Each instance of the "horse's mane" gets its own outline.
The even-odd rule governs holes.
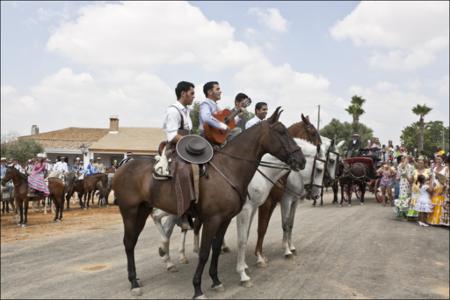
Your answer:
[[[248,129],[246,129],[239,134],[225,145],[224,149],[227,149],[228,147],[233,145],[237,143],[242,143],[241,139],[242,140],[244,140],[248,139],[248,136],[254,134],[253,132],[260,129],[260,128],[264,122],[267,122],[267,120],[265,120],[253,126]]]

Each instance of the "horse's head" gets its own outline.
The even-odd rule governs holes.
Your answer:
[[[268,120],[261,123],[262,129],[260,137],[260,143],[264,150],[286,163],[294,170],[304,169],[306,161],[301,149],[295,142],[288,132],[287,128],[278,120],[281,113],[279,106]]]
[[[72,196],[73,195],[75,182],[77,178],[76,179],[76,175],[74,172],[70,172],[65,175],[65,186],[66,196],[66,200],[69,200]]]
[[[5,175],[2,179],[1,185],[6,186],[6,183],[13,179],[15,176],[16,178],[16,172],[18,172],[15,168],[11,166],[7,166],[6,169]]]
[[[329,177],[330,180],[334,180],[336,176],[336,173],[339,156],[334,143],[334,140],[326,137],[322,137],[321,140],[322,140],[321,151],[321,156],[324,160],[328,156],[326,172],[326,176]]]
[[[322,161],[317,159],[317,147],[311,143],[302,139],[295,139],[296,143],[301,147],[303,152],[306,159],[306,165],[305,169],[301,171],[303,179],[305,180],[305,184],[311,185],[309,196],[313,199],[317,199],[321,194],[321,190],[320,186],[323,186],[324,175],[326,171],[325,168],[325,163]]]
[[[294,124],[290,126],[288,130],[291,135],[295,138],[300,138],[305,140],[317,146],[320,146],[322,142],[321,137],[319,133],[315,127],[310,121],[308,116],[305,117],[302,113],[301,116],[302,121]]]

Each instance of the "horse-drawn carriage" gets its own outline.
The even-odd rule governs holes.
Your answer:
[[[344,201],[351,205],[352,194],[355,194],[356,198],[360,200],[361,204],[364,202],[364,196],[367,186],[370,192],[374,194],[377,201],[381,203],[383,200],[382,194],[378,186],[379,184],[379,179],[376,172],[381,163],[381,156],[382,154],[380,150],[371,148],[373,149],[361,149],[358,156],[345,159],[343,161],[344,166],[339,180],[341,188],[341,206]]]

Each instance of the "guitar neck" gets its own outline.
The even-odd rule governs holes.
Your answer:
[[[236,108],[233,108],[231,111],[230,115],[229,115],[225,118],[224,122],[227,123],[231,120],[235,118],[235,115],[236,117],[239,113],[238,109],[237,111]]]

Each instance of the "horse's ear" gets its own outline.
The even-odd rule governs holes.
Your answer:
[[[309,121],[309,117],[305,117],[302,112],[301,116],[302,120],[305,124],[309,124],[310,122]]]
[[[268,120],[269,123],[273,123],[277,122],[282,111],[282,109],[280,112],[281,106],[280,106],[278,107],[277,107],[273,114],[271,116]]]

